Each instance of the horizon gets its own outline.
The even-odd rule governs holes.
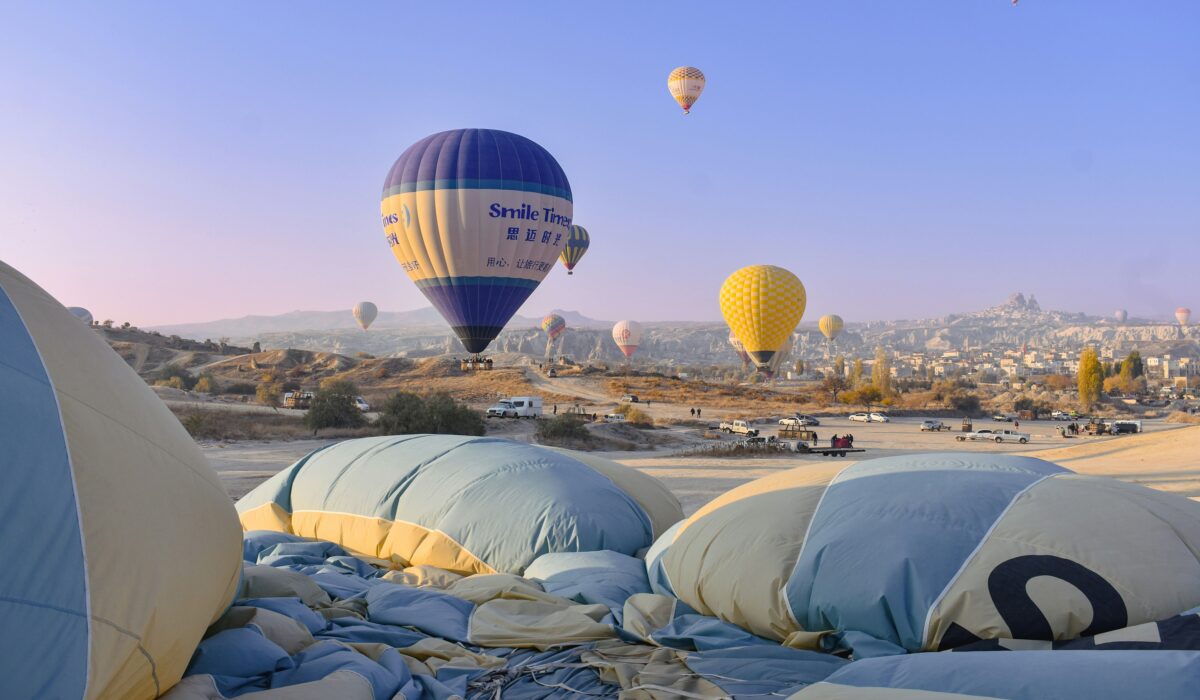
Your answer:
[[[716,4],[688,4],[695,20],[685,39],[669,36],[676,6],[436,7],[326,7],[318,4],[169,6],[135,3],[99,8],[80,3],[10,8],[9,41],[0,42],[0,81],[10,89],[0,124],[0,256],[65,303],[145,328],[319,309],[346,310],[364,298],[388,310],[416,311],[429,305],[390,254],[379,221],[379,191],[389,167],[409,145],[434,132],[465,126],[505,129],[535,140],[559,161],[572,184],[576,221],[591,231],[593,247],[570,278],[558,265],[517,313],[532,318],[558,307],[598,319],[721,323],[716,292],[727,275],[747,264],[774,263],[796,272],[808,291],[804,325],[833,312],[853,323],[934,319],[998,305],[1015,289],[1032,290],[1044,308],[1108,317],[1117,307],[1143,319],[1168,319],[1176,306],[1200,306],[1194,274],[1200,218],[1194,183],[1200,178],[1200,47],[1194,40],[1200,5],[1175,0],[1146,7],[1106,2],[937,2],[896,6],[858,2],[744,11]],[[689,63],[708,75],[708,87],[687,118],[666,93],[666,74]],[[443,50],[447,31],[459,51]]]

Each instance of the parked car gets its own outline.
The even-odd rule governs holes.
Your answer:
[[[552,368],[550,369],[549,369],[547,373],[547,377],[552,378],[557,378],[558,374],[556,370],[557,369]]]
[[[541,418],[543,406],[541,397],[512,397],[501,401],[486,410],[486,417],[521,418]]]
[[[872,412],[869,416],[869,422],[877,422],[886,423],[890,422],[890,418],[887,414]]]
[[[950,427],[939,420],[931,420],[933,419],[923,421],[920,427],[920,431],[935,431],[950,430]]]
[[[368,402],[361,396],[355,396],[354,401],[356,408],[361,412],[369,412],[371,408]]]
[[[820,422],[817,418],[805,415],[795,415],[797,416],[786,417],[779,420],[778,422],[779,426],[798,427],[819,426]]]
[[[996,422],[1012,422],[1014,418],[1010,415],[1004,414],[996,414],[992,416],[992,420]]]
[[[626,417],[622,414],[616,413],[606,414],[604,417],[604,423],[621,423],[626,421]]]
[[[974,432],[962,434],[956,436],[956,441],[977,440],[990,440],[998,443],[1007,442],[1017,442],[1021,444],[1025,444],[1029,442],[1030,438],[1029,434],[1006,429],[998,430],[982,429]]]
[[[885,414],[874,412],[868,413],[858,413],[852,414],[848,417],[850,421],[865,422],[876,422],[885,423],[890,422],[890,418]]]
[[[751,437],[759,435],[759,430],[751,427],[745,420],[735,420],[731,422],[721,422],[720,429],[726,433],[735,433]]]
[[[869,422],[869,415],[866,413],[855,413],[848,416],[849,421],[864,422]]]
[[[627,403],[638,403],[639,401],[638,396],[630,394],[624,394],[620,400]]]

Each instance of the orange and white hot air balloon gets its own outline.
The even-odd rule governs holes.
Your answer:
[[[635,352],[641,341],[643,333],[642,327],[639,323],[629,320],[623,320],[616,323],[613,328],[612,333],[614,341],[625,357],[628,358]]]
[[[685,114],[689,114],[692,106],[699,98],[706,85],[705,75],[697,68],[689,66],[682,66],[673,70],[668,77],[668,88],[672,96],[683,109]]]
[[[1175,310],[1175,316],[1180,326],[1185,326],[1190,322],[1191,312],[1190,308],[1184,307],[1180,307]]]

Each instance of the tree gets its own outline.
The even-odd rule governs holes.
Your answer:
[[[798,375],[804,374],[805,370],[805,363],[801,360],[796,360],[793,366],[794,372]]]
[[[193,388],[195,392],[215,394],[219,393],[219,387],[216,381],[211,375],[205,374],[200,377],[196,382]]]
[[[380,415],[375,425],[379,433],[384,435],[429,433],[434,434],[482,435],[485,431],[484,420],[478,412],[458,403],[449,394],[439,393],[425,398],[409,392],[399,392],[389,397],[380,408]]]
[[[864,367],[861,358],[855,358],[849,378],[851,385],[856,387],[862,380],[864,372]]]
[[[851,405],[864,405],[868,412],[873,405],[879,404],[883,398],[883,394],[877,388],[872,385],[865,385],[843,394],[841,398],[842,402]]]
[[[1121,372],[1123,376],[1128,372],[1131,379],[1135,379],[1144,375],[1144,367],[1139,351],[1135,350],[1130,352],[1122,363]]]
[[[1104,380],[1101,365],[1095,349],[1091,347],[1087,347],[1081,352],[1077,377],[1077,382],[1080,406],[1084,411],[1088,410],[1099,401]]]
[[[833,401],[837,401],[839,393],[845,391],[849,388],[849,384],[845,377],[839,373],[833,373],[826,377],[822,383],[822,390],[829,393]]]
[[[890,361],[886,352],[882,346],[877,346],[875,354],[875,359],[872,369],[872,384],[883,396],[887,396],[892,393],[890,366]]]
[[[833,370],[835,374],[841,377],[845,377],[845,359],[843,355],[840,354],[836,356],[833,365]]]
[[[327,381],[314,395],[309,408],[304,417],[305,426],[312,429],[314,436],[321,428],[356,428],[364,425],[366,421],[354,402],[359,389],[352,383],[344,380]]]
[[[270,381],[264,381],[258,385],[255,392],[257,403],[277,409],[280,404],[280,401],[282,392],[279,384],[272,380]]]

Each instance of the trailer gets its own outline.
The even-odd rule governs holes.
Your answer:
[[[824,456],[845,457],[847,453],[865,452],[864,448],[824,446],[820,445],[818,436],[816,432],[800,426],[785,426],[779,430],[779,439],[792,441],[792,451],[803,454],[819,454]]]

